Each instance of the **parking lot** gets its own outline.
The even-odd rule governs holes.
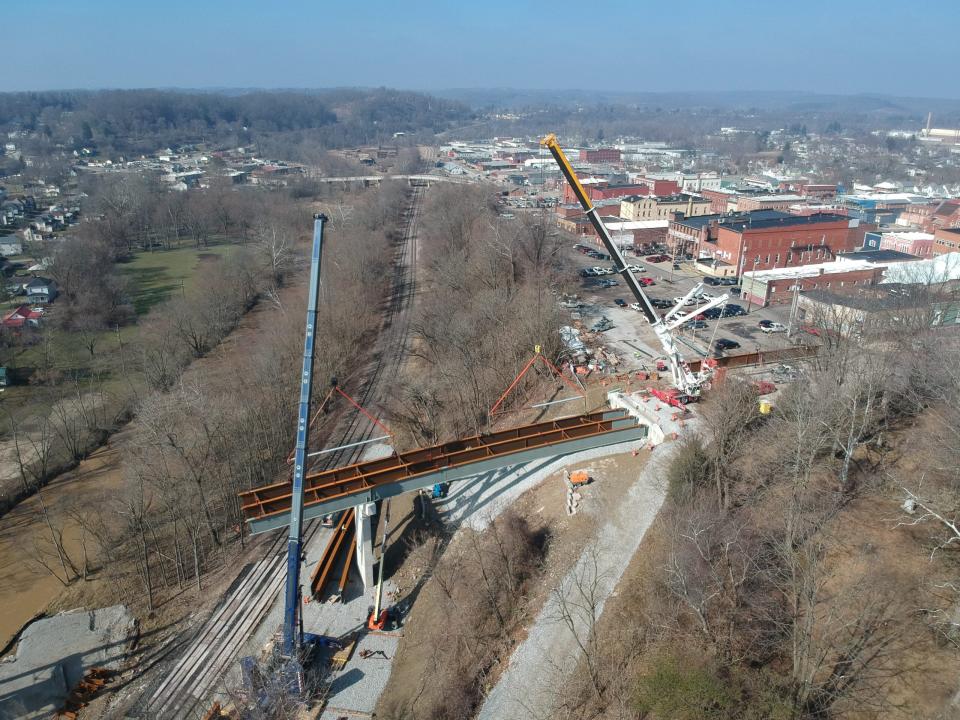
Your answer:
[[[580,278],[579,270],[594,267],[612,268],[612,261],[595,259],[576,250],[570,245],[566,251],[579,283],[578,296],[583,306],[579,309],[582,325],[588,330],[605,316],[613,325],[602,333],[604,344],[620,361],[620,370],[650,369],[655,359],[662,356],[661,346],[642,312],[628,307],[636,301],[620,275]],[[673,332],[686,359],[727,354],[739,354],[786,347],[792,344],[784,333],[763,333],[758,324],[762,319],[787,324],[789,307],[757,308],[731,294],[730,287],[704,285],[703,291],[714,297],[725,292],[731,296],[728,302],[742,306],[746,315],[705,320],[705,327],[696,329],[683,324]],[[692,262],[680,262],[680,269],[674,269],[672,262],[652,263],[628,251],[624,255],[628,265],[638,265],[642,270],[637,276],[653,279],[653,284],[643,289],[651,299],[669,301],[688,292],[705,277],[695,270]],[[736,342],[740,346],[724,351],[716,351],[714,343],[719,339]],[[694,316],[699,304],[683,308]],[[602,287],[607,280],[618,282],[614,287]],[[620,307],[614,302],[621,299],[627,307]],[[668,311],[661,308],[660,315]]]

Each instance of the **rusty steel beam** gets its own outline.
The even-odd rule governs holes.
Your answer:
[[[766,363],[781,362],[787,360],[797,360],[817,357],[819,346],[813,345],[802,345],[798,346],[720,357],[716,359],[719,367],[741,367]],[[699,370],[702,360],[694,360],[689,363],[691,370],[695,372]]]
[[[315,597],[319,596],[330,578],[331,573],[341,549],[344,545],[344,540],[351,532],[355,520],[353,508],[344,511],[319,560],[310,579],[311,594]],[[350,561],[350,553],[348,544],[347,561],[348,566]]]
[[[515,464],[546,455],[563,455],[583,449],[642,439],[647,429],[622,410],[607,410],[600,412],[533,424],[485,435],[474,436],[385,458],[307,475],[304,488],[304,505],[310,517],[429,486],[436,482],[460,479],[493,468]],[[285,525],[284,514],[291,502],[290,483],[277,483],[241,493],[241,502],[245,518],[253,532],[262,532]]]

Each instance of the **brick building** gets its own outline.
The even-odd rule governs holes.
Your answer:
[[[931,221],[931,227],[927,232],[932,232],[937,229],[960,227],[960,199],[953,199],[941,202],[933,211]]]
[[[939,228],[948,228],[960,226],[960,200],[954,199],[925,203],[911,204],[904,207],[896,221],[897,225],[918,227],[923,232],[932,233]]]
[[[960,251],[960,228],[936,228],[933,234],[933,243],[931,251],[933,256],[937,256]]]
[[[683,194],[663,197],[647,196],[631,196],[621,200],[620,216],[628,220],[666,220],[672,217],[674,213],[683,213],[687,216],[699,216],[708,214],[710,210],[710,201],[698,196]]]
[[[702,261],[713,275],[738,275],[744,271],[793,267],[825,262],[834,259],[838,253],[847,252],[863,246],[865,232],[874,230],[875,226],[864,224],[857,219],[830,213],[807,215],[793,215],[772,209],[727,215],[708,215],[697,217],[674,218],[668,231],[668,243],[679,253],[690,253]]]
[[[665,242],[668,225],[668,221],[664,220],[630,221],[625,222],[605,221],[606,225],[615,239],[630,236],[632,245],[635,251],[646,252],[654,245],[658,245]]]
[[[776,194],[772,195],[766,195],[744,196],[737,199],[737,212],[747,212],[757,210],[786,210],[792,206],[806,202],[803,196],[795,194]]]
[[[619,163],[621,160],[621,150],[614,148],[597,148],[595,149],[581,149],[579,152],[579,161],[589,163]]]
[[[646,185],[634,184],[609,184],[605,179],[588,183],[582,182],[585,190],[592,203],[596,203],[601,200],[627,197],[633,195],[646,195],[649,191]],[[563,204],[577,204],[578,200],[569,184],[564,181]]]
[[[681,192],[681,186],[677,181],[668,179],[661,179],[642,177],[638,182],[647,186],[648,192],[643,194],[664,197],[676,195]]]
[[[929,233],[919,232],[882,232],[879,246],[880,250],[893,250],[922,258],[928,258],[933,255],[934,235]]]
[[[738,198],[736,193],[726,190],[703,190],[700,194],[706,199],[711,201],[710,213],[722,214],[735,211],[736,209]]]
[[[868,287],[878,284],[883,277],[884,267],[863,261],[848,261],[824,263],[795,268],[744,272],[741,278],[741,298],[750,304],[760,307],[777,304],[786,304],[792,302],[793,296],[798,286],[801,293],[816,290],[835,290]]]

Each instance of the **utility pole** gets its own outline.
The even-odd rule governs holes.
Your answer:
[[[788,322],[786,335],[788,340],[791,338],[793,331],[794,323],[798,305],[800,282],[800,277],[796,278],[793,290],[794,290]]]

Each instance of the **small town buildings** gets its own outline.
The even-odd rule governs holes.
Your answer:
[[[621,150],[614,148],[597,148],[593,149],[581,149],[579,152],[579,158],[580,162],[591,163],[619,163],[621,160]]]
[[[855,262],[849,261],[845,263],[835,262],[815,264],[791,268],[750,271],[744,272],[741,278],[741,298],[754,306],[761,307],[792,302],[795,292],[803,293],[819,289],[840,289],[872,286],[880,283],[884,273],[884,267],[865,261]]]
[[[934,234],[919,232],[886,232],[880,234],[879,250],[891,250],[922,258],[931,257],[933,253]]]
[[[960,251],[960,228],[937,228],[933,234],[932,255],[937,256]]]
[[[665,197],[647,196],[633,196],[622,199],[620,205],[620,216],[626,220],[668,220],[676,213],[682,213],[686,216],[696,216],[705,215],[710,212],[711,204],[709,200],[699,196],[688,194],[680,194]]]
[[[698,217],[673,217],[668,232],[668,243],[677,254],[690,254],[697,258],[700,269],[709,274],[724,276],[738,276],[745,271],[785,268],[822,263],[835,259],[839,254],[852,251],[863,246],[865,232],[876,229],[854,218],[832,213],[819,213],[808,215],[795,215],[775,210],[761,210],[727,215],[705,215]]]
[[[845,290],[817,289],[799,296],[797,306],[797,319],[799,323],[812,325],[840,335],[862,335],[874,333],[885,333],[900,328],[907,333],[923,327],[937,327],[960,325],[960,297],[952,282],[936,286],[928,286],[889,284],[876,287],[849,288]]]

